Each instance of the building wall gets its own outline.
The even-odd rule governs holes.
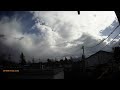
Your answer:
[[[113,59],[113,54],[112,53],[104,52],[99,52],[95,54],[86,59],[86,64],[85,62],[86,66],[86,67],[99,65],[100,64],[104,64],[108,62],[108,61]]]

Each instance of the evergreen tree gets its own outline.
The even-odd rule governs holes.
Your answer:
[[[47,59],[47,65],[50,66],[51,64],[51,60],[49,59]]]
[[[23,65],[27,64],[26,63],[25,57],[23,53],[22,52],[20,56],[21,62],[21,64]]]
[[[69,63],[68,62],[68,58],[67,60],[66,56],[64,62],[65,60],[65,64]]]

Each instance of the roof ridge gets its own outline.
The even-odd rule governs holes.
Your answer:
[[[100,52],[112,53],[111,54],[113,53],[111,52],[109,52],[101,50],[97,52],[86,58],[87,59]]]

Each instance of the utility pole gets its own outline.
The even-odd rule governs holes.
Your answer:
[[[83,52],[83,56],[84,54],[84,46],[82,46]]]
[[[84,73],[85,71],[85,59],[84,50],[84,46],[82,46],[83,51],[82,58],[82,67]]]
[[[84,47],[85,46],[82,46],[83,52],[82,56],[82,60],[86,59],[85,58]]]

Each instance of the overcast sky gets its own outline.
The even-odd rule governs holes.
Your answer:
[[[33,57],[37,59],[40,58],[45,58],[43,59],[49,58],[53,58],[57,57],[57,58],[65,56],[81,56],[82,54],[82,50],[81,48],[83,44],[85,47],[85,55],[88,56],[100,50],[104,46],[112,40],[118,33],[120,28],[119,28],[112,34],[110,38],[106,40],[100,45],[96,47],[92,47],[94,46],[109,35],[118,24],[118,21],[114,12],[112,11],[81,11],[80,15],[77,14],[77,11],[25,11],[4,12],[2,10],[0,13],[0,37],[1,53],[14,53],[14,55],[18,55],[22,52],[23,52],[28,60],[31,60]],[[110,51],[113,44],[110,44],[103,50]],[[114,43],[119,41],[118,40],[119,36],[115,41]]]

